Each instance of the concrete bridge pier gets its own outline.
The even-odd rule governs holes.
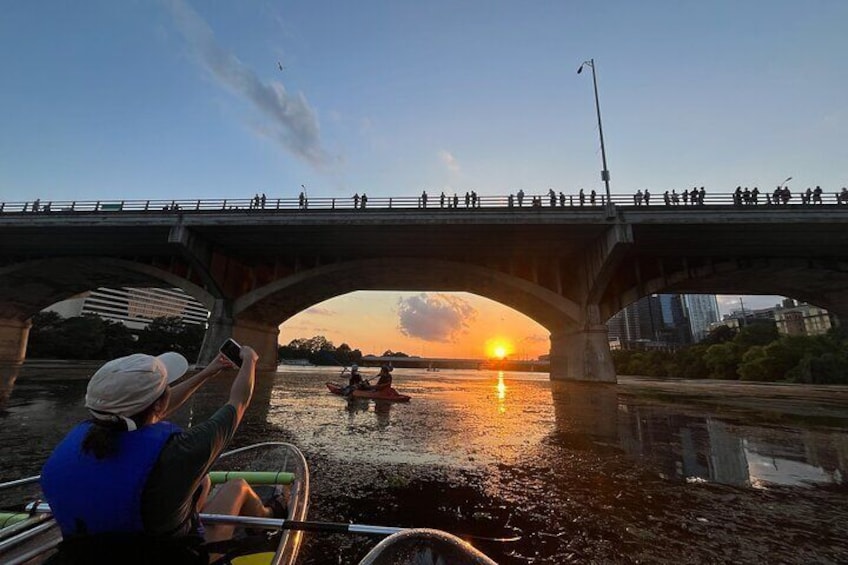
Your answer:
[[[279,326],[246,320],[233,319],[228,313],[227,305],[225,300],[217,300],[210,316],[209,325],[206,332],[197,362],[199,366],[206,366],[217,356],[220,347],[229,337],[241,344],[252,346],[259,356],[258,370],[265,371],[275,371],[277,366]]]
[[[240,320],[236,320],[233,329],[233,337],[239,344],[251,346],[259,356],[257,371],[275,371],[277,367],[279,326],[264,323]]]
[[[607,327],[602,324],[593,324],[571,331],[565,330],[551,334],[550,365],[550,376],[552,380],[586,381],[604,383],[616,383],[617,379],[609,348]]]
[[[30,320],[21,321],[16,319],[0,319],[0,364],[9,365],[21,365],[25,359],[28,337],[29,332],[32,324]]]

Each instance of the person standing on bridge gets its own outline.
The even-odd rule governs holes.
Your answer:
[[[517,193],[517,196],[518,206],[521,207],[523,206],[523,202],[525,195],[523,189],[519,189]]]
[[[421,201],[421,207],[423,208],[427,208],[427,204],[428,196],[426,190],[424,190],[423,192],[422,190]]]
[[[64,537],[58,552],[84,563],[102,562],[104,547],[125,555],[160,548],[163,562],[197,563],[209,560],[201,544],[231,537],[234,525],[201,525],[199,512],[272,518],[279,510],[266,506],[249,485],[241,480],[224,483],[211,498],[208,471],[233,436],[251,400],[258,356],[252,348],[243,345],[239,353],[242,363],[230,389],[228,401],[207,420],[184,430],[164,420],[186,402],[205,382],[233,364],[222,354],[194,376],[174,384],[189,367],[185,357],[172,351],[157,356],[135,354],[109,361],[95,372],[88,384],[85,403],[92,418],[76,426],[59,444],[45,463],[41,476],[41,486]]]

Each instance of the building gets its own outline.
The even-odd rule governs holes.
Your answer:
[[[66,318],[75,317],[87,314],[93,314],[105,319],[122,323],[133,330],[143,329],[154,319],[160,317],[179,317],[186,323],[206,325],[209,313],[202,304],[178,288],[165,289],[155,288],[123,288],[99,288],[53,305],[44,310],[55,312]]]
[[[669,294],[659,294],[644,297],[626,307],[610,319],[607,324],[611,347],[618,349],[641,348],[671,348],[691,343],[694,331],[687,313],[686,299],[687,295]],[[711,296],[715,309],[715,320],[718,312],[714,296]],[[697,300],[693,300],[694,305],[700,304]],[[703,312],[703,307],[698,313]]]
[[[682,296],[684,315],[688,321],[691,334],[692,342],[696,343],[704,339],[709,333],[710,329],[710,325],[720,320],[717,300],[715,295],[697,294],[687,294]]]
[[[820,335],[826,333],[833,325],[829,312],[822,308],[805,303],[800,303],[792,299],[785,299],[782,304],[774,309],[774,319],[778,332],[782,335]]]

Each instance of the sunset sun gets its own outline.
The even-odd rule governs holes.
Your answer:
[[[505,340],[501,338],[488,339],[486,345],[486,352],[488,357],[500,360],[505,359],[512,351],[511,345]]]

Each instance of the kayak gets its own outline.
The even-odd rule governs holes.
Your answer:
[[[398,393],[394,388],[390,387],[379,390],[354,389],[349,395],[344,395],[345,386],[330,382],[327,382],[326,385],[330,392],[334,394],[360,399],[365,399],[382,400],[396,402],[408,402],[411,397]]]
[[[242,478],[252,485],[258,494],[270,493],[280,484],[286,497],[287,507],[285,519],[297,521],[306,519],[309,500],[309,475],[307,463],[299,449],[293,445],[279,442],[269,442],[256,444],[222,453],[209,473],[214,486],[231,479]],[[42,504],[27,504],[28,512],[0,513],[0,562],[5,565],[38,564],[51,555],[62,540],[61,532],[49,512],[49,506]],[[242,524],[250,524],[250,518],[234,516],[214,516],[218,522],[236,524],[236,529],[226,548],[228,563],[235,565],[294,565],[300,548],[303,532],[295,530],[279,530],[270,535],[261,537],[248,534]],[[40,477],[36,476],[0,484],[0,491],[25,485],[36,485]],[[29,501],[41,494],[35,494]]]
[[[468,543],[457,537],[444,531],[425,528],[414,528],[393,534],[380,542],[360,561],[358,565],[400,565],[413,563],[418,564],[486,565],[497,565],[494,561]]]

